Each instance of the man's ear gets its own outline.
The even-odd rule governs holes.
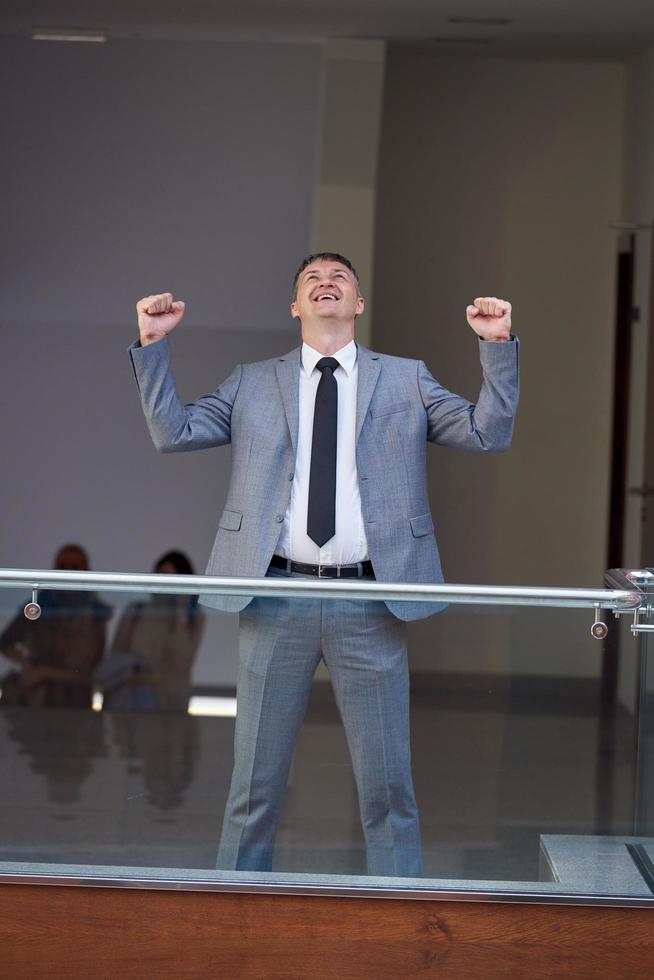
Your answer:
[[[300,314],[297,304],[294,300],[290,306],[290,310],[292,318],[299,318]]]
[[[365,306],[365,301],[362,296],[358,296],[355,309],[355,317],[360,315],[364,312]]]

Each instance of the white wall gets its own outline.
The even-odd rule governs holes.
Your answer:
[[[474,399],[480,382],[475,340],[465,321],[464,308],[476,295],[499,295],[513,301],[515,329],[521,339],[522,395],[514,443],[506,455],[489,459],[436,449],[431,452],[431,495],[446,576],[452,581],[601,587],[605,562],[612,383],[615,241],[608,226],[621,212],[623,72],[619,65],[456,59],[392,53],[388,55],[378,194],[374,344],[386,352],[423,357],[441,383]],[[539,640],[539,629],[523,618],[506,624],[505,638],[487,642],[482,632],[466,644],[460,622],[453,616],[451,628],[439,626],[439,644],[416,628],[424,646],[417,662],[444,669],[597,675],[600,645],[562,633],[560,644]]]
[[[175,546],[189,552],[198,569],[203,569],[214,535],[229,472],[229,451],[159,457],[149,443],[125,350],[135,333],[135,300],[149,292],[171,289],[188,301],[187,314],[174,341],[176,372],[183,396],[189,399],[216,387],[238,361],[274,356],[296,345],[297,331],[289,316],[290,281],[300,258],[310,249],[318,154],[321,52],[320,45],[237,43],[114,42],[106,45],[62,45],[0,40],[0,86],[3,92],[3,151],[0,155],[2,301],[0,305],[0,434],[4,451],[0,492],[0,567],[48,567],[59,544],[71,539],[88,546],[95,569],[147,571],[161,552]],[[222,623],[227,661],[200,664],[199,681],[233,682],[233,623]]]
[[[289,281],[309,241],[315,183],[321,46],[248,43],[111,42],[105,45],[46,44],[7,38],[0,41],[0,84],[3,94],[3,151],[0,157],[0,177],[3,189],[3,297],[1,323],[100,326],[123,323],[142,293],[169,288],[187,297],[194,324],[225,328],[284,329],[287,323]]]
[[[365,345],[370,345],[373,317],[376,183],[384,77],[385,43],[372,40],[332,40],[325,45],[323,88],[324,94],[320,176],[318,189],[314,238],[316,251],[336,251],[351,258],[360,276],[366,304],[365,313],[357,321],[357,339]]]

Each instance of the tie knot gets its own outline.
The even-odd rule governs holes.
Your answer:
[[[329,368],[333,373],[339,365],[338,360],[332,357],[323,357],[317,362],[316,366],[321,372],[325,370],[323,369]]]

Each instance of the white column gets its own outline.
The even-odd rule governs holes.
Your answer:
[[[374,40],[333,40],[326,43],[324,51],[320,165],[313,234],[315,251],[335,251],[345,255],[352,261],[361,277],[367,311],[357,324],[357,338],[369,345],[372,329],[372,313],[375,204],[378,150],[385,63],[385,42]]]

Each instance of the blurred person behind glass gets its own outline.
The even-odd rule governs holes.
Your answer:
[[[107,660],[96,674],[104,696],[103,707],[112,710],[187,712],[191,688],[191,672],[204,631],[205,615],[199,610],[197,596],[167,594],[155,595],[148,600],[130,603],[121,618]],[[152,570],[157,574],[194,575],[193,568],[187,556],[180,551],[170,551],[159,558]],[[111,664],[115,664],[115,682],[111,680]]]
[[[92,708],[93,670],[103,657],[106,639],[106,624],[112,608],[100,600],[96,592],[41,590],[38,600],[42,609],[41,617],[35,621],[26,620],[22,607],[0,637],[0,652],[13,663],[15,669],[2,681],[2,704],[14,705],[72,707]],[[67,544],[59,549],[54,560],[53,569],[64,571],[90,571],[88,553],[78,544]]]

